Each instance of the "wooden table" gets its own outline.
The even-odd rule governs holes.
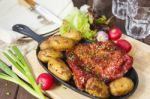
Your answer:
[[[22,88],[15,84],[7,81],[3,80],[0,79],[0,99],[37,99],[31,95]],[[90,5],[92,4],[92,0],[73,0],[75,6],[79,7],[84,4],[88,4]],[[109,16],[112,15],[111,12],[111,0],[100,0],[103,1],[107,2],[107,7],[103,10],[107,10],[107,13],[105,13]],[[120,27],[123,31],[125,30],[124,27],[124,21],[123,21],[116,19],[116,25]],[[150,36],[146,37],[145,39],[141,39],[140,41],[150,45]],[[104,4],[103,6],[105,6]]]

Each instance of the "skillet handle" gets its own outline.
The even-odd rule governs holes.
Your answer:
[[[37,34],[30,29],[30,28],[25,25],[21,24],[17,24],[13,26],[12,29],[12,30],[17,32],[21,34],[23,34],[30,37],[35,40],[39,43],[43,41],[44,40],[44,36],[43,38],[42,36]]]

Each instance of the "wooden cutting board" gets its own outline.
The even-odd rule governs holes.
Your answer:
[[[141,42],[124,35],[125,36],[121,37],[127,40],[131,43],[133,47],[131,52],[130,53],[133,57],[134,58],[134,62],[133,66],[137,72],[139,77],[139,83],[138,87],[136,91],[133,95],[128,98],[131,99],[150,99],[150,75],[149,77],[150,69],[150,46],[147,45]],[[65,87],[62,85],[56,87],[52,90],[46,92],[53,98],[56,99],[89,99],[89,98],[77,93],[70,89]],[[41,73],[46,72],[38,62],[36,55],[36,50],[34,50],[32,51],[26,55],[26,57],[29,62],[34,75],[36,77]]]

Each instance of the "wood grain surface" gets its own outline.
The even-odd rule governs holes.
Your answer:
[[[0,99],[16,99],[17,94],[19,86],[15,84],[4,80],[0,80]]]

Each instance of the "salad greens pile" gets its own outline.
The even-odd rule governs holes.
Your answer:
[[[76,8],[75,8],[73,12],[64,19],[64,23],[63,24],[60,28],[60,32],[61,34],[66,33],[67,33],[72,30],[75,30],[80,32],[82,37],[85,39],[92,40],[93,38],[94,36],[95,38],[96,31],[90,29],[90,25],[92,24],[94,19],[90,14],[83,12]]]
[[[107,20],[107,17],[103,15],[97,19],[96,22],[99,24],[106,24]]]
[[[40,86],[38,86],[28,66],[28,64],[25,59],[21,52],[20,51],[16,46],[13,46],[10,51],[9,49],[6,53],[5,51],[4,54],[9,61],[20,71],[20,74],[21,72],[23,76],[26,77],[27,81],[28,79],[29,84],[28,84],[17,76],[1,59],[0,62],[0,69],[4,70],[2,71],[4,72],[0,72],[0,78],[6,80],[13,82],[21,86],[26,90],[32,94],[34,96],[40,99],[46,99],[46,98],[43,94],[41,89]]]

